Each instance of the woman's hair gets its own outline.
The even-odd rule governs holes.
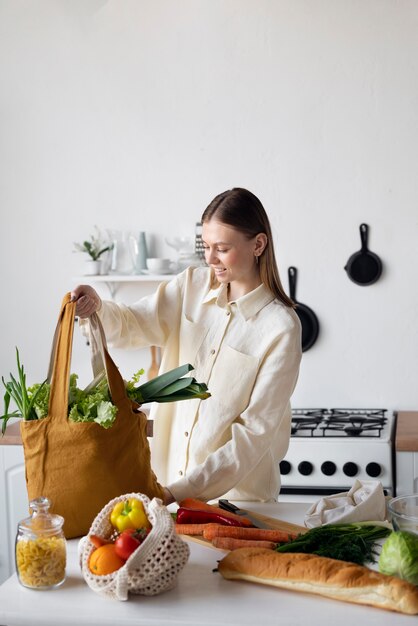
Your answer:
[[[285,292],[282,286],[275,256],[271,228],[267,214],[260,200],[251,192],[242,188],[234,188],[216,196],[205,210],[201,219],[202,223],[208,222],[213,218],[222,223],[231,226],[242,233],[250,240],[260,233],[265,233],[267,237],[267,243],[263,252],[258,258],[260,277],[262,281],[271,291],[277,299],[286,305],[293,308],[295,304]],[[212,286],[218,284],[213,273],[212,280]]]

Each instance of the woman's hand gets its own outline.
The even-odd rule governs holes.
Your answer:
[[[76,303],[76,310],[75,314],[81,318],[87,318],[100,309],[102,302],[96,291],[90,285],[78,285],[71,293],[71,301]]]
[[[167,506],[172,503],[175,502],[175,499],[172,493],[165,487],[164,490],[164,504]]]

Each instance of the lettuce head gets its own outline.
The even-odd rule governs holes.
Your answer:
[[[394,531],[388,537],[383,545],[379,559],[379,571],[382,573],[399,577],[413,584],[418,585],[418,535],[407,531]]]

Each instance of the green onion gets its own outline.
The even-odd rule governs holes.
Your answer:
[[[45,384],[46,380],[42,383],[34,394],[30,396],[26,386],[26,375],[22,364],[21,366],[19,352],[16,347],[16,352],[18,375],[18,380],[10,373],[11,380],[6,382],[3,376],[2,381],[6,391],[4,398],[4,415],[0,417],[3,421],[2,426],[2,435],[5,432],[8,420],[12,418],[22,418],[26,420],[33,420],[38,419],[34,406],[38,395],[40,391]],[[11,398],[15,403],[18,409],[9,413],[9,407]]]

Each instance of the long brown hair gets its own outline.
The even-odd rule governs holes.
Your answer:
[[[295,304],[285,292],[281,283],[275,255],[272,234],[269,219],[261,202],[253,193],[243,188],[234,188],[216,196],[204,211],[201,219],[202,223],[208,222],[213,218],[224,224],[231,226],[242,233],[250,240],[260,233],[265,233],[267,237],[267,244],[263,252],[258,258],[260,277],[263,283],[267,286],[277,299],[287,306],[294,308]],[[212,278],[212,285],[218,284],[213,273]]]

